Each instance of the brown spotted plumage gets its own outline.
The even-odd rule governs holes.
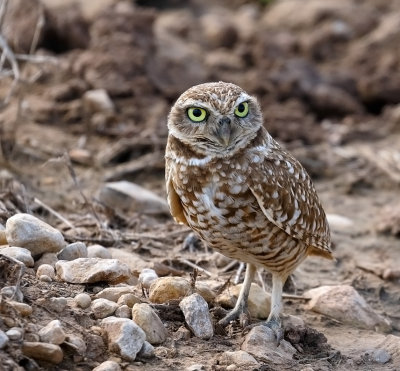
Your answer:
[[[166,185],[171,212],[176,221],[188,225],[209,245],[229,257],[248,263],[245,281],[236,308],[220,322],[225,325],[246,309],[249,288],[257,267],[264,267],[272,273],[273,279],[271,312],[267,324],[278,330],[281,305],[282,288],[287,276],[309,255],[319,255],[331,259],[329,227],[323,210],[309,176],[299,162],[273,139],[263,127],[261,111],[256,100],[234,84],[219,82],[194,86],[181,95],[171,110],[168,121],[169,135],[166,153]]]

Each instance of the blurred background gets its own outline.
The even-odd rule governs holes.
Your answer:
[[[322,284],[351,283],[376,310],[391,321],[394,334],[399,334],[400,274],[400,91],[400,2],[396,0],[192,0],[188,1],[128,0],[0,0],[0,185],[0,225],[16,212],[33,212],[59,228],[70,242],[92,238],[106,245],[122,247],[140,254],[142,259],[174,266],[175,256],[182,255],[211,270],[216,268],[214,259],[181,251],[186,232],[174,224],[165,208],[164,151],[167,138],[167,115],[172,104],[183,91],[195,84],[219,80],[236,83],[260,100],[267,130],[300,160],[313,178],[329,217],[337,263],[311,261],[298,270],[298,292]],[[132,232],[165,234],[165,240],[117,238]],[[343,339],[330,329],[329,341],[341,349]],[[150,191],[158,201],[150,207],[143,190]],[[125,182],[116,192],[115,181],[130,181],[141,187],[133,189]],[[348,344],[358,342],[360,332],[348,334]],[[60,213],[68,223],[55,216],[54,211]],[[176,264],[188,272],[188,266]]]

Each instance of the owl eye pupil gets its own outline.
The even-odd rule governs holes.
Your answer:
[[[241,111],[241,113],[245,111],[245,107],[243,103],[241,103],[237,106],[239,107],[237,108],[240,113]]]
[[[202,111],[200,109],[196,108],[192,111],[193,116],[198,117],[200,117],[202,115]]]

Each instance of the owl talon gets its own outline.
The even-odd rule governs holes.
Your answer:
[[[187,250],[190,252],[188,253],[193,253],[200,248],[198,247],[201,246],[201,240],[193,233],[189,233],[184,240],[182,246],[182,250]]]
[[[274,318],[266,322],[264,322],[261,324],[268,327],[274,332],[277,342],[277,346],[279,346],[282,339],[283,339],[284,333],[281,323],[280,319],[278,319]]]

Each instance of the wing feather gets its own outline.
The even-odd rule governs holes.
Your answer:
[[[275,142],[273,150],[268,152],[268,156],[263,156],[263,160],[251,168],[249,176],[250,182],[250,188],[263,212],[268,219],[291,236],[302,241],[312,248],[312,254],[321,255],[329,257],[331,252],[330,245],[330,233],[326,216],[310,178],[300,163],[290,154],[282,148]]]

